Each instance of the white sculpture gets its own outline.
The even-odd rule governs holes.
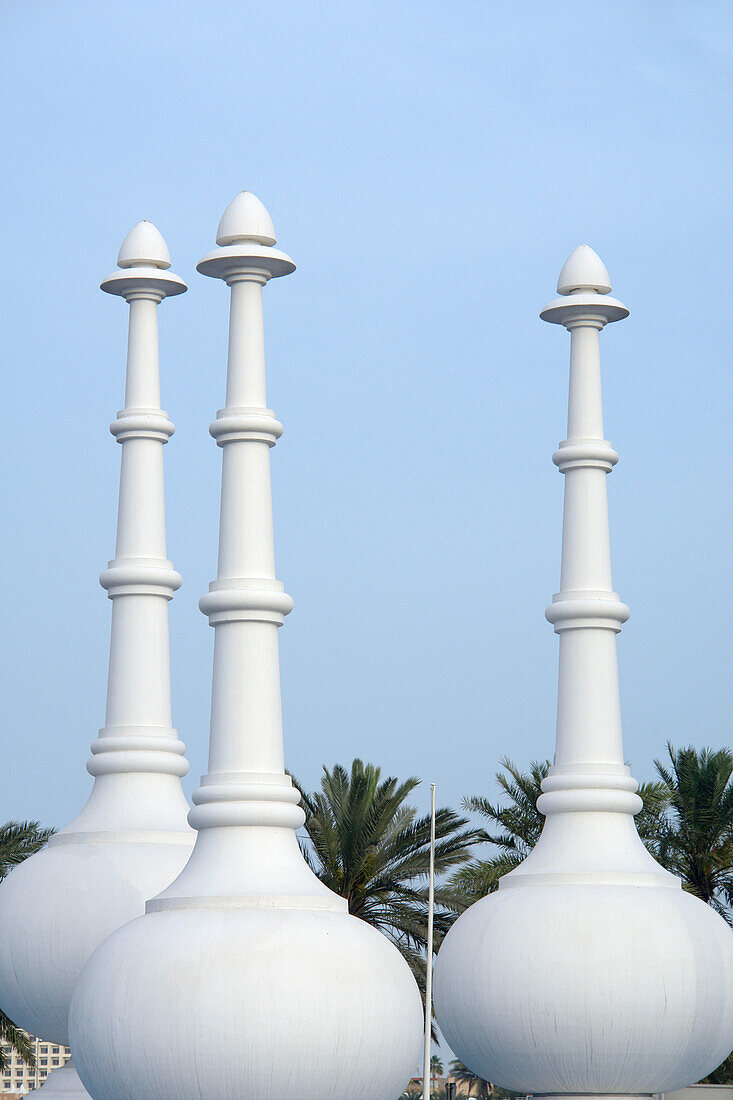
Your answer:
[[[376,930],[348,914],[346,901],[329,891],[310,870],[300,852],[295,830],[305,822],[298,795],[284,769],[277,632],[293,603],[275,577],[269,451],[283,430],[266,405],[261,287],[271,278],[292,273],[295,264],[275,246],[275,234],[269,214],[255,196],[244,191],[233,200],[219,224],[217,249],[199,262],[199,272],[224,279],[231,289],[226,405],[209,429],[223,451],[218,577],[199,604],[215,630],[209,772],[194,795],[190,822],[199,832],[190,862],[175,882],[147,905],[146,915],[113,934],[91,957],[76,988],[69,1018],[79,1072],[93,1095],[110,1100],[233,1100],[245,1096],[263,1100],[387,1100],[397,1097],[417,1066],[421,1047],[422,1012],[419,993],[406,963],[392,944]]]
[[[163,445],[175,430],[160,406],[157,324],[157,306],[164,297],[184,292],[187,286],[170,271],[170,255],[161,234],[145,220],[131,230],[120,249],[117,271],[101,284],[103,290],[124,297],[130,304],[125,406],[109,429],[122,445],[116,556],[99,579],[112,601],[112,614],[106,719],[86,768],[95,779],[87,805],[71,823],[51,838],[47,848],[20,864],[0,886],[0,1005],[17,1024],[43,1039],[68,1045],[67,1013],[75,981],[88,957],[112,931],[144,911],[145,900],[177,876],[191,852],[194,834],[186,822],[188,807],[179,779],[188,771],[183,745],[171,725],[168,602],[182,581],[166,555],[163,479]],[[50,1100],[56,1095],[88,1097],[70,1061],[52,1073],[40,1090]]]
[[[564,325],[571,333],[568,437],[552,458],[565,476],[561,589],[546,612],[560,639],[556,756],[537,807],[547,817],[540,840],[524,862],[501,880],[499,890],[474,904],[453,926],[439,951],[434,976],[436,1016],[445,1037],[460,1059],[481,1077],[521,1093],[540,1095],[649,1094],[673,1090],[694,1082],[716,1067],[733,1048],[733,1014],[729,1008],[733,971],[733,935],[721,917],[689,893],[653,860],[638,837],[633,818],[642,806],[623,756],[615,637],[629,614],[612,587],[606,479],[618,456],[604,438],[598,334],[605,324],[627,317],[628,309],[611,297],[609,276],[597,255],[584,244],[574,251],[560,273],[557,299],[542,311],[542,319]]]

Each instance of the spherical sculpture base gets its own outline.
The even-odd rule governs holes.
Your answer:
[[[209,769],[195,793],[188,821],[198,832],[193,854],[180,876],[147,904],[146,914],[113,934],[90,958],[74,991],[69,1022],[80,1076],[93,1095],[109,1100],[318,1100],[395,1100],[417,1068],[422,1038],[422,1004],[410,969],[391,940],[347,911],[347,903],[316,877],[300,848],[297,832],[306,822],[299,795],[284,767],[278,632],[294,603],[276,576],[269,453],[283,430],[267,405],[261,290],[268,280],[291,273],[295,264],[276,249],[272,221],[260,201],[245,191],[229,205],[216,236],[221,247],[198,265],[201,272],[224,279],[231,289],[226,404],[209,430],[223,451],[218,575],[199,605],[215,631]]]
[[[681,890],[681,881],[658,865],[637,834],[633,819],[644,807],[624,759],[616,639],[630,612],[613,589],[606,480],[618,458],[604,434],[599,332],[629,314],[626,306],[608,296],[612,285],[602,260],[585,244],[570,255],[557,281],[560,298],[540,313],[544,320],[565,326],[571,335],[567,435],[552,458],[565,478],[561,585],[545,615],[559,636],[558,704],[555,753],[535,808],[546,819],[538,841],[521,863],[499,881],[499,891],[475,903],[454,924],[440,949],[435,972],[435,1006],[438,1023],[461,1061],[489,1081],[535,1097],[642,1096],[684,1088],[717,1068],[733,1048],[730,990],[733,977],[733,934],[723,919],[701,900]]]
[[[389,1100],[398,1096],[415,1070],[420,1055],[421,1001],[411,973],[394,946],[379,932],[347,913],[320,909],[222,907],[222,899],[211,899],[212,909],[169,909],[147,914],[116,932],[94,953],[75,991],[70,1016],[72,1039],[83,1036],[77,1057],[82,1077],[92,1093],[113,1100],[230,1100],[243,1095],[260,1100],[321,1100],[353,1096],[365,1100]],[[114,1034],[114,1066],[110,1064],[108,1036]],[[139,1059],[142,1046],[154,1052],[154,1058]]]
[[[733,1046],[733,1020],[727,1007],[733,974],[733,935],[719,916],[697,899],[676,888],[612,885],[551,885],[506,887],[474,904],[453,926],[439,951],[434,978],[436,1013],[448,1043],[463,1062],[487,1079],[520,1093],[576,1094],[635,1094],[674,1090],[695,1081],[723,1061]]]
[[[83,965],[99,944],[121,924],[143,912],[146,899],[178,875],[191,853],[192,832],[169,832],[159,842],[132,842],[113,836],[105,843],[102,834],[92,834],[86,842],[83,836],[62,833],[52,839],[48,847],[25,861],[5,881],[0,897],[0,919],[4,931],[0,939],[0,968],[3,1008],[16,1024],[45,1040],[68,1045],[68,1011],[73,989]],[[184,797],[179,787],[178,794],[185,812]]]
[[[191,854],[195,833],[187,824],[188,805],[179,780],[188,770],[184,747],[171,723],[168,603],[182,580],[167,557],[163,476],[163,446],[175,429],[160,407],[157,310],[162,298],[185,291],[185,283],[170,271],[170,257],[164,238],[150,222],[140,221],[125,238],[117,260],[121,270],[101,284],[104,291],[124,297],[129,304],[125,405],[109,428],[121,447],[116,553],[99,579],[112,604],[105,725],[92,745],[87,770],[95,781],[85,806],[69,825],[51,837],[47,847],[16,866],[0,886],[0,1004],[16,1025],[48,1042],[69,1045],[68,1012],[74,985],[88,957],[111,932],[144,912],[146,902],[179,874]],[[89,1099],[72,1065],[53,1071],[40,1091],[51,1100],[56,1094]]]

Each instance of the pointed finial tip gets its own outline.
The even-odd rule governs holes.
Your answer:
[[[604,264],[594,250],[585,244],[581,244],[573,251],[565,262],[559,276],[557,286],[557,292],[562,295],[568,295],[576,291],[588,290],[595,291],[600,294],[609,294],[612,288],[609,275]]]
[[[118,267],[125,269],[140,266],[151,266],[163,269],[171,268],[171,260],[169,250],[161,233],[149,220],[143,219],[132,228],[125,238],[120,249],[117,261]]]
[[[220,221],[217,231],[216,241],[219,246],[231,245],[241,241],[253,241],[260,244],[272,246],[276,244],[275,229],[271,218],[263,203],[252,192],[242,191],[232,201],[226,209]]]

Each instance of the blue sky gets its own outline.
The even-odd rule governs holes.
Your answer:
[[[206,767],[212,634],[196,603],[215,574],[220,454],[206,430],[224,394],[228,292],[194,271],[229,200],[244,187],[261,196],[298,271],[265,289],[270,404],[287,429],[273,456],[278,573],[296,604],[281,633],[287,762],[303,782],[316,784],[321,766],[362,756],[394,774],[438,781],[440,803],[493,791],[493,773],[505,753],[521,764],[553,752],[557,642],[542,613],[558,586],[562,484],[550,455],[565,433],[568,338],[537,319],[567,254],[583,240],[598,250],[631,317],[602,335],[607,435],[622,457],[609,482],[615,585],[633,614],[620,639],[625,748],[637,778],[647,778],[665,742],[721,745],[730,738],[730,443],[733,22],[728,4],[653,2],[596,5],[472,2],[435,3],[65,2],[2,5],[3,256],[0,271],[4,339],[2,452],[4,520],[0,552],[5,598],[2,658],[4,817],[32,817],[60,827],[79,811],[91,783],[83,764],[103,718],[110,606],[96,579],[113,553],[119,452],[106,427],[122,403],[127,308],[98,290],[128,229],[143,216],[157,224],[190,291],[160,309],[163,403],[178,429],[166,452],[169,555],[185,579],[171,606],[174,723],[189,746],[189,791]]]

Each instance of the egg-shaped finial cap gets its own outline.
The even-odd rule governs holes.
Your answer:
[[[123,242],[118,255],[117,263],[119,267],[124,269],[139,266],[151,266],[162,269],[167,269],[171,267],[171,260],[169,251],[163,236],[152,223],[144,219],[137,223],[127,235]]]
[[[594,250],[585,244],[581,244],[570,254],[561,271],[557,285],[557,292],[562,295],[569,295],[576,291],[595,291],[601,294],[608,294],[611,290],[610,278],[604,264]]]
[[[217,231],[216,242],[222,247],[235,244],[241,241],[252,241],[265,245],[272,246],[276,244],[275,229],[271,218],[265,206],[252,192],[242,191],[232,201],[226,209],[220,221]]]

